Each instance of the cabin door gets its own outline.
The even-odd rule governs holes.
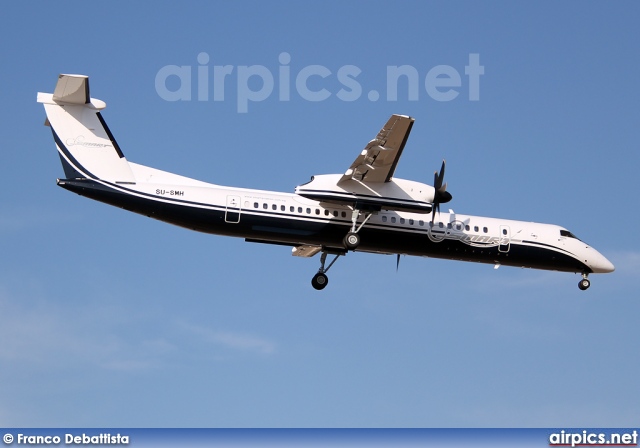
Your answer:
[[[500,226],[500,240],[498,250],[499,248],[499,252],[506,253],[509,251],[510,247],[510,230],[509,226]]]
[[[234,195],[228,195],[226,201],[225,222],[230,223],[239,223],[240,219],[241,209],[241,202],[240,196]]]

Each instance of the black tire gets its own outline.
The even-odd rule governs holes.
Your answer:
[[[360,242],[360,237],[357,233],[349,232],[345,237],[343,241],[345,247],[349,250],[353,250],[357,248],[359,246]]]
[[[328,277],[323,273],[318,273],[313,276],[313,277],[311,282],[314,289],[318,290],[322,290],[323,289],[327,286],[328,282]]]
[[[583,279],[579,282],[578,286],[580,290],[587,290],[590,286],[590,281],[587,279]]]

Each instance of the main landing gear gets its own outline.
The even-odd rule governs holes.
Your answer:
[[[357,221],[361,212],[360,208],[354,207],[351,218],[352,224],[351,229],[343,239],[343,243],[346,250],[342,251],[338,250],[334,251],[323,250],[321,256],[321,265],[318,271],[313,277],[311,282],[313,287],[317,290],[322,290],[328,285],[328,279],[326,273],[341,255],[345,255],[346,251],[351,250],[355,250],[359,245],[361,240],[359,232],[372,216],[374,212],[370,211],[365,212],[364,220],[358,225]],[[328,253],[329,254],[336,255],[326,268],[325,266]]]
[[[587,273],[583,273],[582,275],[583,279],[579,281],[578,286],[580,290],[587,290],[590,286],[590,282],[587,277],[588,277],[588,274]]]
[[[352,218],[351,216],[352,226],[350,232],[344,237],[343,241],[344,245],[347,250],[355,250],[360,243],[361,239],[358,233],[365,224],[371,217],[373,213],[371,212],[367,212],[363,221],[358,226],[357,220],[360,214],[360,210],[358,208],[354,208],[352,212]]]
[[[311,282],[314,289],[319,290],[323,289],[327,286],[328,282],[328,278],[326,273],[331,267],[335,263],[339,256],[344,255],[344,253],[340,252],[336,252],[332,254],[336,255],[325,269],[325,264],[328,253],[327,251],[323,250],[321,256],[321,266],[318,271],[313,277]]]

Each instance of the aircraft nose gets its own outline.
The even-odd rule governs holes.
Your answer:
[[[615,266],[605,257],[602,254],[598,253],[591,267],[594,273],[609,273],[615,271]]]

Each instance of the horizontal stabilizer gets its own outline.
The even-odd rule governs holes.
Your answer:
[[[82,75],[73,75],[61,74],[53,94],[53,100],[57,102],[63,102],[73,104],[86,104],[90,102],[89,85],[88,76]]]

